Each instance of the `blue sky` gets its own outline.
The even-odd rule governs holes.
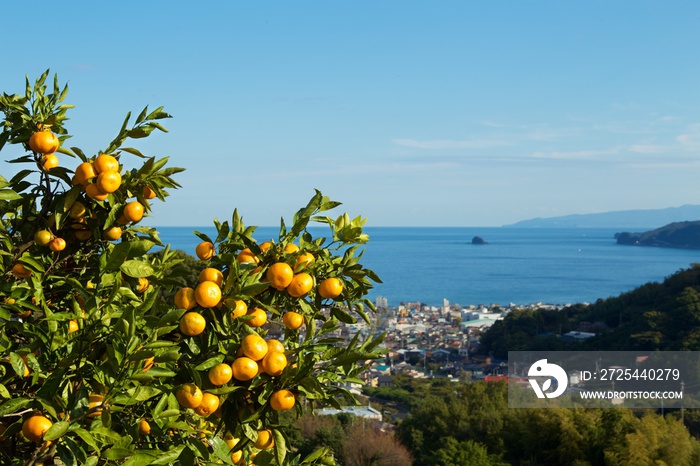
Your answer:
[[[248,224],[274,225],[304,204],[317,188],[342,204],[351,215],[364,215],[371,226],[497,226],[529,218],[616,210],[666,207],[700,203],[700,63],[697,59],[700,2],[626,1],[502,1],[188,2],[65,2],[47,11],[44,23],[37,22],[35,8],[19,1],[2,2],[3,40],[0,46],[0,91],[22,93],[25,73],[33,79],[48,67],[70,86],[68,102],[76,105],[68,125],[73,144],[93,155],[108,144],[127,112],[163,105],[174,118],[165,122],[170,132],[134,142],[145,154],[171,157],[171,164],[188,169],[178,178],[183,187],[154,210],[153,225],[210,225],[212,217],[227,219],[236,206]],[[138,162],[125,154],[126,167]],[[78,165],[64,157],[63,166]]]

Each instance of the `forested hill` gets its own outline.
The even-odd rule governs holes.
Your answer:
[[[651,282],[616,297],[601,299],[590,305],[577,304],[558,311],[536,310],[516,310],[501,321],[496,322],[481,338],[480,352],[507,359],[507,351],[538,350],[700,350],[700,265],[695,264],[688,269],[681,270],[665,279],[662,283]],[[560,336],[571,331],[594,332],[596,336],[582,342],[570,341]]]

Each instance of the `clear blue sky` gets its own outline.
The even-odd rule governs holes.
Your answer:
[[[135,142],[146,154],[171,157],[172,164],[188,170],[178,178],[183,186],[164,204],[157,204],[150,225],[210,225],[213,216],[225,220],[236,206],[249,224],[274,225],[306,202],[316,188],[340,202],[350,214],[367,216],[371,226],[497,226],[528,218],[700,203],[700,1],[482,1],[191,2],[166,1],[70,2],[38,7],[22,1],[2,1],[0,90],[10,93],[23,92],[25,73],[33,79],[48,67],[70,86],[69,102],[76,105],[67,126],[75,144],[91,155],[108,145],[127,111],[162,105],[175,117],[165,122],[170,132]],[[136,163],[125,154],[125,165]],[[64,157],[63,165],[78,164]]]

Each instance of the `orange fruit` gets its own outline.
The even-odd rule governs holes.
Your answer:
[[[115,241],[120,239],[122,235],[122,229],[119,227],[115,226],[108,229],[103,232],[103,238],[108,240],[111,241]]]
[[[343,287],[342,282],[338,278],[332,277],[324,280],[319,284],[318,289],[318,293],[324,298],[334,299],[342,293]]]
[[[200,260],[208,260],[212,258],[216,253],[215,247],[213,243],[206,241],[199,243],[196,247],[195,253]]]
[[[30,136],[29,143],[30,149],[34,152],[45,154],[54,152],[60,147],[60,143],[56,135],[49,131],[39,131],[34,133]]]
[[[199,276],[199,282],[201,283],[205,281],[215,282],[220,288],[223,283],[223,276],[222,272],[217,269],[209,267],[202,270]]]
[[[124,206],[123,215],[126,220],[130,222],[139,222],[143,218],[144,214],[144,206],[137,201],[131,201]]]
[[[291,409],[294,405],[296,400],[294,395],[291,391],[284,389],[275,392],[269,397],[270,405],[274,410],[278,411],[282,411]]]
[[[198,415],[207,417],[214,413],[219,407],[220,401],[218,396],[207,392],[203,394],[201,403],[195,408],[195,411]]]
[[[105,193],[112,193],[118,190],[121,185],[122,178],[118,171],[104,171],[99,174],[95,183],[100,190]]]
[[[292,268],[287,264],[283,262],[279,262],[271,265],[267,270],[265,276],[266,281],[270,282],[271,286],[279,290],[285,289],[291,282],[294,274]]]
[[[274,351],[284,353],[285,349],[282,343],[278,340],[275,339],[271,339],[266,341],[268,348],[268,352],[270,352]]]
[[[302,315],[293,311],[286,311],[283,316],[283,322],[286,327],[292,330],[295,330],[299,328],[303,325],[304,319]]]
[[[23,264],[19,263],[17,263],[13,265],[12,270],[12,274],[17,278],[27,278],[32,275],[32,271],[30,270],[25,268]]]
[[[272,242],[268,241],[261,243],[259,247],[262,254],[268,251],[273,244]]]
[[[99,189],[98,185],[94,183],[90,183],[85,187],[85,191],[88,197],[94,200],[102,201],[106,200],[109,196],[109,194],[103,192]]]
[[[198,407],[201,402],[203,398],[203,394],[197,385],[190,383],[185,383],[179,387],[176,391],[176,398],[180,405],[186,408],[194,408]]]
[[[210,369],[208,373],[208,377],[210,381],[213,385],[219,386],[223,385],[227,383],[231,380],[232,376],[232,369],[230,365],[222,363],[220,363]]]
[[[249,248],[246,248],[238,253],[237,258],[238,263],[255,263],[255,264],[259,263],[259,258],[253,254]]]
[[[79,327],[77,319],[73,319],[69,321],[68,329],[69,333],[73,333],[79,330]]]
[[[50,231],[46,230],[40,230],[36,232],[34,236],[34,240],[36,244],[41,246],[45,246],[49,244],[53,237],[53,236]]]
[[[48,171],[53,168],[59,166],[59,161],[57,156],[53,153],[48,153],[50,154],[45,154],[42,158],[41,162],[43,166],[44,170]]]
[[[217,284],[211,281],[205,281],[200,283],[199,283],[195,289],[195,298],[197,303],[204,308],[214,308],[221,300],[221,289]]]
[[[292,280],[286,288],[287,292],[293,297],[299,297],[303,296],[309,292],[313,287],[314,281],[312,276],[307,273],[303,272],[293,276]]]
[[[268,352],[262,360],[262,370],[266,373],[272,376],[277,376],[281,375],[284,369],[287,365],[287,361],[286,357],[283,353],[275,351],[271,351],[273,352]]]
[[[246,304],[244,301],[231,298],[227,298],[224,302],[227,307],[232,311],[232,319],[235,319],[244,315],[246,315],[248,309]]]
[[[49,243],[49,247],[52,251],[57,252],[59,252],[65,249],[66,245],[66,241],[62,238],[56,237]]]
[[[258,334],[249,334],[242,339],[240,348],[243,355],[255,361],[261,360],[268,352],[267,342]]]
[[[151,430],[150,424],[144,419],[141,419],[139,423],[139,428],[138,430],[140,435],[146,435],[150,434]]]
[[[147,278],[141,277],[139,278],[138,279],[138,285],[137,292],[142,293],[144,293],[149,287],[149,282]]]
[[[259,370],[257,362],[247,357],[243,356],[235,359],[231,365],[233,378],[240,381],[247,381],[252,379],[258,374]]]
[[[49,419],[42,415],[34,415],[25,420],[22,426],[22,433],[28,440],[39,443],[43,440],[43,436],[53,424]]]
[[[146,185],[143,188],[143,197],[148,200],[153,199],[157,196],[155,192],[150,186]]]
[[[294,271],[302,270],[313,263],[315,259],[313,255],[307,252],[302,252],[297,258],[296,265],[295,263]]]
[[[101,154],[94,160],[93,165],[94,169],[98,174],[101,173],[110,171],[115,172],[119,172],[119,164],[118,160],[114,157],[110,155],[106,154]]]
[[[75,171],[75,180],[79,183],[85,187],[89,184],[89,180],[97,176],[97,175],[92,164],[88,162],[84,162],[79,164]]]
[[[97,394],[90,394],[88,398],[89,400],[89,406],[90,410],[95,410],[91,412],[86,416],[89,418],[93,418],[97,417],[101,415],[102,411],[101,406],[102,408],[104,398],[103,395]],[[100,409],[95,409],[99,407]]]
[[[284,251],[286,253],[291,254],[299,251],[300,249],[296,244],[290,243],[285,246]]]
[[[175,294],[174,301],[176,308],[181,309],[190,310],[196,306],[195,291],[192,287],[183,287]]]
[[[81,241],[85,241],[91,238],[92,236],[92,232],[88,230],[84,229],[79,229],[81,230],[76,230],[74,233],[75,237]]]
[[[196,312],[187,312],[180,318],[179,328],[182,333],[188,336],[196,336],[201,334],[204,330],[206,326],[206,321],[204,317]]]
[[[254,447],[262,450],[269,449],[274,445],[274,441],[272,433],[268,428],[263,430],[259,430],[257,439],[254,443]]]
[[[246,314],[254,317],[246,322],[246,324],[253,327],[262,327],[267,321],[267,313],[263,309],[257,308],[253,309]]]
[[[75,219],[80,219],[86,216],[87,211],[85,205],[80,202],[74,202],[70,208],[69,213],[70,218]]]

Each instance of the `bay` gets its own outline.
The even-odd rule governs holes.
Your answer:
[[[378,296],[386,297],[391,307],[403,302],[420,302],[441,307],[445,298],[452,304],[516,304],[523,305],[540,302],[548,304],[566,304],[587,302],[618,295],[651,281],[660,281],[677,271],[700,261],[700,250],[668,249],[617,245],[613,235],[621,229],[597,228],[423,227],[369,227],[364,230],[371,236],[361,263],[377,273],[383,282],[375,286],[369,297],[374,300]],[[193,255],[195,247],[201,240],[192,233],[194,229],[215,236],[215,228],[175,227],[160,227],[159,231],[164,242]],[[278,227],[259,227],[254,237],[260,242],[277,237]],[[314,237],[328,235],[328,228],[312,227],[310,231]],[[489,243],[475,246],[470,241],[478,234]]]

